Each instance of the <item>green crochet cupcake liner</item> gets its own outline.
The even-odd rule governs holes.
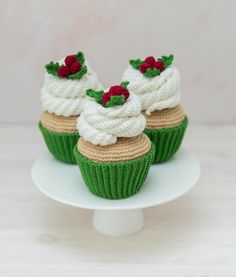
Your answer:
[[[179,125],[175,127],[158,129],[155,130],[145,129],[144,132],[150,139],[154,144],[155,146],[155,153],[153,163],[155,164],[167,161],[168,160],[175,154],[180,147],[188,124],[188,119],[189,118],[185,117],[184,121]]]
[[[144,183],[153,160],[154,155],[155,151],[155,146],[152,144],[150,151],[146,154],[136,159],[123,162],[109,162],[105,163],[101,162],[96,162],[89,159],[84,156],[78,151],[77,147],[74,148],[74,153],[75,157],[80,169],[83,178],[85,183],[90,191],[94,194],[100,197],[108,199],[122,199],[130,197],[138,192],[141,187]]]
[[[65,163],[72,164],[76,164],[76,162],[73,151],[74,147],[76,144],[79,138],[79,134],[77,133],[72,134],[68,133],[62,133],[50,131],[50,130],[42,126],[41,122],[39,122],[38,126],[44,138],[46,144],[49,151],[54,157],[56,159]]]

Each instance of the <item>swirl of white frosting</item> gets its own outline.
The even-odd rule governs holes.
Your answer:
[[[77,128],[80,135],[86,140],[96,145],[107,145],[116,143],[118,137],[133,137],[138,135],[142,133],[145,127],[146,123],[144,116],[140,113],[141,111],[141,104],[137,96],[133,94],[128,98],[127,102],[122,105],[115,106],[108,108],[106,108],[90,99],[87,99],[85,104],[84,109],[81,115],[77,121]]]
[[[128,87],[129,91],[138,95],[142,105],[142,110],[145,110],[146,114],[150,115],[154,110],[160,110],[168,108],[172,108],[176,106],[180,103],[181,96],[180,83],[180,75],[178,69],[175,67],[170,67],[166,69],[158,76],[152,78],[148,78],[143,75],[140,71],[135,69],[130,65],[125,71],[122,79],[125,81],[129,81]]]
[[[57,115],[68,116],[75,115],[79,115],[82,111],[84,99],[86,95],[86,90],[90,88],[97,89],[101,89],[102,86],[99,82],[95,72],[91,68],[88,62],[84,61],[87,67],[87,72],[82,78],[78,80],[74,80],[63,78],[56,77],[47,73],[45,75],[45,80],[44,85],[41,91],[41,98],[43,110]],[[58,63],[63,65],[63,59]]]

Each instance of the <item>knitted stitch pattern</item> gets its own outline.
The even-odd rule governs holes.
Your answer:
[[[72,80],[64,78],[61,78],[50,75],[47,72],[45,75],[45,80],[44,85],[41,91],[41,99],[42,103],[43,111],[47,111],[55,114],[65,116],[78,115],[82,112],[83,106],[83,102],[86,95],[86,90],[89,88],[99,89],[102,87],[97,78],[96,74],[93,69],[92,70],[87,61],[84,61],[89,71],[79,80]],[[58,62],[61,63],[62,61]]]
[[[71,117],[58,116],[54,114],[51,114],[47,112],[43,112],[41,116],[41,120],[40,120],[43,127],[47,128],[49,130],[54,132],[65,133],[78,133],[76,126],[78,116],[69,116]]]
[[[161,110],[157,110],[153,112],[149,115],[143,112],[143,114],[146,119],[146,129],[157,129],[174,127],[180,124],[184,121],[185,115],[185,114],[180,105],[176,106],[177,107]]]
[[[153,129],[154,130],[148,129],[144,129],[144,133],[148,135],[148,136],[155,146],[156,149],[155,152],[153,163],[155,164],[167,161],[168,160],[177,152],[180,147],[188,124],[188,119],[189,118],[185,117],[184,121],[180,124],[174,127],[169,128]]]
[[[148,136],[142,133],[142,134],[135,137],[129,138],[118,138],[116,144],[108,145],[109,146],[94,145],[86,141],[81,137],[78,142],[77,147],[78,151],[83,155],[89,159],[98,162],[118,162],[123,161],[132,160],[144,155],[150,151],[151,145],[150,138],[149,140]]]
[[[148,153],[136,159],[127,161],[119,162],[96,162],[89,159],[82,155],[75,146],[74,150],[74,154],[82,175],[85,183],[90,191],[94,194],[100,197],[110,199],[121,199],[129,197],[133,195],[139,191],[141,187],[144,183],[153,160],[155,150],[155,146],[152,144],[151,148]]]
[[[180,83],[180,76],[179,72],[177,68],[172,66],[163,71],[161,74],[153,78],[146,78],[140,71],[135,69],[131,66],[128,66],[123,75],[123,81],[130,81],[127,87],[131,93],[135,93],[139,98],[141,102],[142,106],[142,110],[144,110],[147,115],[156,110],[162,110],[168,108],[172,108],[176,106],[180,103],[181,96]]]
[[[106,145],[115,144],[118,137],[133,137],[138,135],[142,133],[145,128],[146,122],[144,117],[141,113],[141,104],[136,95],[130,95],[127,101],[122,105],[106,108],[99,104],[89,99],[85,102],[83,111],[78,119],[77,124],[77,128],[81,136],[81,137],[95,145]]]
[[[46,128],[39,122],[39,128],[44,138],[46,144],[49,151],[54,157],[56,159],[65,163],[72,164],[76,164],[75,157],[74,159],[73,149],[77,142],[79,138],[79,134],[77,133],[66,133],[50,131],[50,130]]]

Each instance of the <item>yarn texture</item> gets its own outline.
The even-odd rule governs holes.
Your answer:
[[[78,132],[76,133],[63,133],[51,131],[43,126],[40,122],[39,124],[39,128],[44,138],[46,144],[49,151],[53,156],[56,159],[65,163],[72,164],[76,164],[76,159],[75,161],[73,150],[79,138],[79,136]]]
[[[41,116],[41,120],[40,121],[43,127],[44,127],[51,131],[61,133],[78,133],[76,126],[78,116],[69,116],[71,117],[58,116],[54,114],[51,114],[47,112],[43,112]]]
[[[146,123],[144,116],[140,113],[141,111],[141,104],[136,95],[131,95],[123,105],[114,106],[109,108],[106,108],[91,99],[86,100],[86,103],[84,103],[84,111],[78,119],[77,128],[80,134],[85,140],[90,142],[95,145],[108,145],[113,144],[117,142],[117,138],[122,137],[133,137],[141,134],[145,127]]]
[[[54,113],[57,115],[65,116],[78,115],[82,112],[83,104],[84,99],[86,94],[86,90],[90,88],[99,89],[102,87],[95,73],[91,68],[88,62],[84,61],[87,67],[87,72],[82,78],[78,80],[74,80],[65,78],[61,78],[45,73],[45,80],[44,85],[41,91],[41,99],[42,103],[43,111],[47,111],[50,113]],[[59,63],[60,64],[64,63],[62,59]]]
[[[148,116],[155,110],[162,110],[168,108],[172,108],[176,106],[180,103],[181,98],[180,81],[180,76],[179,72],[177,68],[172,66],[166,69],[159,75],[155,77],[151,78],[146,78],[140,71],[135,69],[131,66],[130,64],[123,74],[123,81],[129,81],[127,88],[131,93],[135,93],[139,98],[141,102],[142,106],[142,111],[143,109]]]
[[[150,140],[147,135],[143,134],[130,138],[118,138],[116,143],[108,146],[94,145],[86,141],[82,138],[79,139],[77,146],[78,151],[84,156],[94,161],[99,162],[119,162],[123,161],[132,160],[144,155],[150,150],[151,144]]]
[[[90,191],[94,194],[100,197],[108,199],[122,199],[130,197],[138,192],[144,183],[153,160],[155,150],[155,146],[152,144],[150,149],[148,153],[136,159],[120,162],[96,162],[91,160],[84,156],[78,151],[77,147],[74,148],[74,152],[75,158],[79,167],[85,183]]]
[[[177,152],[181,145],[188,123],[188,119],[186,116],[183,121],[179,124],[177,126],[168,128],[150,129],[145,129],[144,133],[147,135],[155,146],[155,152],[153,162],[154,164],[161,163],[167,161],[174,156],[175,153]]]
[[[144,111],[143,114],[146,119],[146,129],[157,129],[174,127],[180,124],[184,121],[185,115],[185,114],[180,105],[176,106],[177,107],[162,110],[160,111],[158,110],[154,111],[149,115],[147,115]]]
[[[148,137],[143,133],[146,123],[144,116],[141,113],[141,104],[137,96],[129,93],[126,87],[127,83],[122,83],[121,86],[113,86],[104,93],[104,91],[96,91],[88,90],[87,92],[89,97],[86,101],[83,111],[77,122],[77,128],[81,136],[76,147],[74,149],[74,155],[85,183],[90,191],[97,196],[109,199],[121,199],[129,197],[138,192],[141,187],[144,183],[154,157],[155,147],[150,141]],[[119,101],[110,106],[106,105],[115,99],[121,99],[122,96],[123,101]],[[105,95],[105,99],[101,98]]]

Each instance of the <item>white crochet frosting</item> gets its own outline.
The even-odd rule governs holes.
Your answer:
[[[47,111],[50,113],[67,117],[73,115],[78,115],[82,112],[83,104],[86,94],[86,90],[90,88],[97,89],[101,89],[101,85],[99,82],[95,72],[91,68],[88,62],[84,61],[87,67],[87,72],[81,79],[77,80],[72,80],[65,78],[59,78],[47,73],[45,75],[45,80],[44,85],[41,91],[41,98],[43,111]],[[63,65],[63,59],[58,63]]]
[[[108,145],[116,143],[118,137],[133,137],[138,135],[142,133],[145,127],[146,123],[144,116],[140,113],[141,111],[141,104],[137,96],[133,94],[128,98],[127,102],[122,105],[115,106],[108,108],[106,108],[92,100],[87,99],[84,106],[84,110],[80,116],[77,121],[77,128],[80,134],[85,140],[90,142],[95,145]]]
[[[175,67],[170,67],[166,69],[158,76],[152,78],[148,78],[143,75],[140,71],[135,69],[130,65],[125,71],[123,75],[123,81],[129,81],[128,89],[132,93],[137,94],[142,104],[142,110],[145,110],[146,114],[150,115],[154,110],[160,110],[168,108],[172,108],[176,106],[180,103],[181,96],[180,83],[180,75],[178,69]]]

